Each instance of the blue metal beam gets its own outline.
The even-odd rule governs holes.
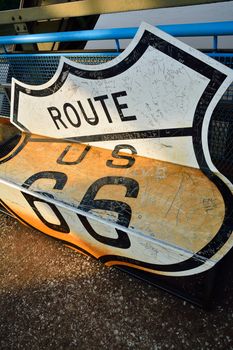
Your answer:
[[[36,34],[5,36],[0,36],[0,45],[21,44],[33,43],[54,42],[88,41],[90,40],[123,39],[130,39],[134,37],[138,29],[137,27],[132,27],[130,28],[123,28],[101,29],[79,31],[51,33]],[[225,22],[198,23],[188,24],[164,25],[156,26],[160,29],[174,36],[182,37],[193,36],[218,36],[233,35],[233,21],[229,21]]]

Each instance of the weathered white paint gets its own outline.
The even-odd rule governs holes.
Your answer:
[[[163,132],[172,129],[182,132],[186,128],[192,129],[196,110],[205,90],[211,79],[198,72],[196,65],[203,63],[225,75],[223,81],[215,71],[215,85],[220,86],[217,91],[212,88],[210,103],[202,100],[206,108],[198,123],[202,126],[200,143],[205,161],[204,167],[216,174],[232,189],[232,185],[212,164],[208,148],[208,128],[214,108],[233,79],[233,72],[229,69],[163,32],[144,23],[126,51],[117,58],[100,66],[84,66],[65,60],[61,61],[57,72],[50,81],[40,86],[30,86],[13,80],[11,118],[14,124],[35,134],[59,139],[81,137],[90,137],[87,142],[102,148],[93,148],[86,158],[75,165],[59,162],[68,146],[66,141],[59,142],[37,137],[28,140],[20,153],[0,166],[0,183],[2,199],[7,206],[20,217],[46,233],[81,247],[96,257],[113,256],[109,264],[116,264],[114,256],[130,260],[129,265],[135,259],[141,263],[143,269],[158,273],[176,276],[188,275],[207,270],[216,264],[232,247],[233,237],[228,238],[222,230],[222,223],[228,219],[225,217],[227,204],[224,196],[225,186],[219,189],[213,179],[209,179],[199,170],[180,166],[201,167],[192,133],[188,135],[177,137],[174,131],[169,137],[135,138],[132,134],[123,138],[119,137],[118,133],[132,133],[148,131]],[[137,55],[137,46],[146,30],[169,44],[189,54],[189,60],[196,63],[190,68],[180,61],[150,46],[135,63],[122,73],[117,68],[121,62],[125,63],[130,55]],[[103,185],[95,194],[97,201],[114,200],[122,210],[122,203],[127,203],[130,208],[130,221],[126,227],[117,223],[121,211],[110,210],[106,203],[96,210],[90,197],[89,189],[99,181],[107,178],[124,179],[137,183],[140,190],[135,197],[126,195],[127,186],[123,183],[112,182]],[[45,212],[46,205],[37,208],[47,222],[47,226],[35,212],[34,208],[25,198],[24,193],[30,194],[53,204],[59,209],[70,230],[69,235],[51,228],[48,223],[57,223],[53,212]],[[134,165],[127,168],[121,167],[112,167],[108,165],[113,154],[104,148],[113,150],[114,145],[129,144],[135,147],[138,155]],[[91,226],[102,238],[117,239],[116,229],[121,230],[128,234],[131,244],[127,249],[104,243],[95,238],[91,231],[76,214],[87,217]],[[36,175],[52,171],[67,176],[67,183],[60,189],[54,187],[54,179],[48,176],[35,178],[28,188],[21,185]],[[65,68],[67,64],[78,71],[94,72],[98,78],[106,69],[115,68],[115,75],[103,79],[90,79],[68,73]],[[90,98],[100,122],[92,125],[97,117],[92,114],[92,119],[86,121],[77,102],[79,100],[90,119],[90,106],[87,102]],[[210,248],[210,259],[196,253],[217,237],[216,251]],[[62,110],[67,102],[74,113],[69,115],[70,122]],[[182,265],[189,258],[200,263],[191,268]],[[77,157],[77,148],[86,146],[73,143],[70,152]],[[51,91],[48,96],[32,96],[36,91],[42,93],[47,89]],[[104,95],[108,116],[101,102],[94,99]],[[180,269],[166,269],[166,265],[181,264]],[[89,202],[85,202],[86,211],[82,209],[82,202],[88,192]],[[64,75],[64,82],[56,89],[58,77]],[[55,108],[59,113],[59,117],[49,113],[49,108]],[[100,141],[93,141],[94,137],[100,134],[106,136]],[[219,244],[219,233],[224,235],[223,245]],[[20,86],[27,90],[20,91],[17,101],[17,90]],[[46,192],[51,193],[52,198],[42,195]],[[66,152],[65,157],[72,160],[72,156]],[[116,135],[110,142],[109,135]],[[80,125],[73,126],[80,119]],[[166,162],[176,163],[181,165],[172,165]],[[18,170],[24,167],[24,173]],[[148,264],[155,265],[148,269]],[[11,187],[10,195],[7,186]],[[33,162],[35,157],[39,163]],[[122,216],[126,215],[123,209]]]
[[[67,63],[71,66],[88,71],[96,72],[117,66],[120,62],[124,62],[130,53],[133,53],[145,30],[150,32],[211,66],[226,74],[227,78],[217,92],[207,110],[204,121],[203,142],[207,146],[207,134],[209,121],[213,110],[220,98],[233,79],[233,71],[158,29],[144,23],[127,49],[118,57],[111,61],[101,65],[87,66],[77,64],[62,58],[55,76],[48,82],[39,86],[32,86],[21,83],[13,78],[12,91],[11,121],[20,128],[20,124],[32,133],[55,138],[68,138],[93,135],[150,130],[156,130],[176,128],[186,128],[192,126],[195,111],[199,100],[209,82],[209,79],[178,61],[150,46],[136,63],[120,74],[116,70],[116,74],[110,78],[95,80],[84,78],[69,73],[63,85],[55,92],[48,96],[38,97],[30,95],[31,91],[35,91],[47,89],[56,82],[63,69],[63,64]],[[157,138],[135,140],[129,137],[130,143],[137,148],[140,155],[184,165],[198,167],[193,151],[191,137]],[[70,103],[80,116],[81,123],[80,127],[74,127],[66,118],[63,109],[64,103]],[[87,115],[93,117],[93,113],[87,101],[88,97],[92,101],[100,122],[96,125],[91,125],[85,121],[77,101],[81,101],[83,107]],[[126,106],[122,110],[124,117],[133,116],[131,121],[122,121],[111,94],[124,91],[125,95],[117,98],[118,104]],[[16,84],[26,88],[28,93],[20,92],[17,114],[17,122],[13,121],[15,99],[14,92]],[[107,95],[105,102],[112,120],[111,124],[106,116],[100,101],[94,101],[95,96]],[[57,108],[66,127],[59,122],[55,123],[47,108],[53,107]],[[110,141],[104,141],[92,143],[91,139],[87,142],[105,148],[112,149],[120,140]],[[74,124],[77,120],[73,111],[69,108],[69,117]]]

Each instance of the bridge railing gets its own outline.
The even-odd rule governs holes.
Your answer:
[[[120,28],[100,29],[64,32],[20,35],[6,36],[0,37],[0,45],[4,46],[12,44],[28,44],[35,43],[58,42],[85,41],[96,40],[116,40],[117,51],[120,49],[119,42],[120,39],[130,39],[134,37],[138,29],[137,27],[131,27],[127,28]],[[193,37],[208,36],[213,37],[213,50],[218,50],[218,36],[224,36],[233,35],[233,21],[226,21],[224,22],[196,23],[188,24],[158,25],[158,28],[176,37]]]
[[[28,84],[41,84],[49,80],[54,74],[56,70],[61,56],[64,56],[76,62],[84,64],[99,64],[110,60],[119,55],[121,50],[120,43],[120,39],[130,39],[134,37],[138,29],[137,27],[123,28],[99,29],[78,31],[21,35],[7,36],[0,37],[0,47],[4,48],[0,56],[0,116],[4,116],[9,117],[9,98],[10,86],[12,77]],[[202,23],[185,24],[165,25],[156,26],[160,29],[176,37],[199,37],[208,36],[213,38],[212,45],[212,49],[208,50],[207,54],[233,69],[233,46],[229,53],[218,50],[218,36],[228,36],[233,35],[233,21],[225,22]],[[7,45],[27,44],[53,42],[90,41],[92,40],[114,40],[116,43],[116,50],[100,52],[89,52],[86,50],[82,52],[57,52],[41,53],[37,52],[33,53],[16,53],[7,51]],[[223,98],[233,101],[233,89],[229,89]]]

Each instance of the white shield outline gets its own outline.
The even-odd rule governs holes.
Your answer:
[[[13,79],[12,92],[11,121],[22,130],[27,132],[26,128],[17,120],[18,112],[18,102],[20,97],[20,93],[24,93],[34,96],[44,96],[55,92],[65,81],[69,73],[75,74],[88,79],[104,79],[107,77],[116,75],[123,71],[127,70],[145,51],[148,46],[152,46],[176,60],[207,77],[210,81],[199,102],[194,115],[192,128],[176,130],[165,130],[166,136],[170,133],[175,132],[175,136],[182,136],[186,133],[192,137],[195,155],[199,166],[203,173],[212,181],[213,181],[222,194],[225,203],[226,211],[223,223],[219,231],[211,242],[191,258],[181,263],[176,264],[163,266],[144,266],[158,271],[175,272],[194,269],[215,255],[223,246],[228,240],[232,232],[233,227],[232,220],[233,206],[232,185],[216,168],[212,163],[208,145],[208,130],[211,119],[212,113],[222,95],[233,80],[233,74],[231,70],[216,62],[209,58],[205,55],[189,47],[168,35],[144,23],[140,28],[136,36],[125,52],[112,61],[99,66],[84,66],[72,63],[66,59],[62,59],[55,75],[48,83],[38,86],[32,86],[18,82],[17,80]],[[105,262],[112,260],[128,260],[115,256],[108,256],[101,259]],[[84,142],[96,141],[85,136],[77,138],[77,141]],[[129,260],[128,262],[140,265],[141,262]],[[156,133],[150,137],[158,137]],[[163,137],[160,131],[159,137]],[[119,135],[120,138],[125,135]]]

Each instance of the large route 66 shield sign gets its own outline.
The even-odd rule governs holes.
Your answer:
[[[55,75],[49,82],[39,86],[32,86],[13,80],[12,89],[11,121],[24,132],[44,136],[35,138],[28,137],[24,151],[16,154],[14,169],[18,169],[16,159],[23,157],[25,165],[32,162],[24,176],[15,171],[11,181],[27,190],[37,191],[36,181],[60,175],[64,183],[58,192],[56,184],[45,198],[48,203],[53,198],[58,206],[65,202],[62,192],[72,208],[79,211],[79,225],[70,219],[74,231],[81,231],[80,224],[95,241],[86,240],[84,232],[80,235],[79,246],[84,246],[86,251],[108,263],[124,264],[168,275],[186,275],[204,271],[221,259],[232,246],[232,183],[226,173],[222,174],[213,163],[208,143],[209,127],[214,109],[221,97],[233,80],[233,74],[231,70],[155,28],[143,23],[129,46],[119,57],[105,64],[93,66],[84,66],[62,59]],[[62,142],[51,138],[88,143],[91,150],[84,149],[79,162],[63,161],[70,148],[60,149]],[[80,172],[74,173],[74,166],[82,167],[82,176],[86,171],[85,193],[74,191],[74,183],[79,181]],[[39,162],[34,173],[32,155],[41,142],[38,159],[50,159],[45,170]],[[55,211],[58,224],[62,222],[68,231],[69,224],[57,207]],[[94,230],[86,217],[102,222],[99,229]],[[122,199],[115,192],[117,186],[126,189]],[[116,229],[116,237],[109,238],[108,225]],[[107,150],[94,152],[92,145]],[[175,206],[174,219],[168,216]],[[184,225],[177,230],[182,215]],[[37,219],[44,217],[37,208]],[[13,164],[12,157],[3,164]],[[126,164],[122,164],[119,160],[126,159]],[[188,180],[189,185],[184,185],[184,179]],[[40,196],[44,195],[40,184]],[[5,170],[2,164],[2,179]],[[99,192],[104,185],[105,191]]]

